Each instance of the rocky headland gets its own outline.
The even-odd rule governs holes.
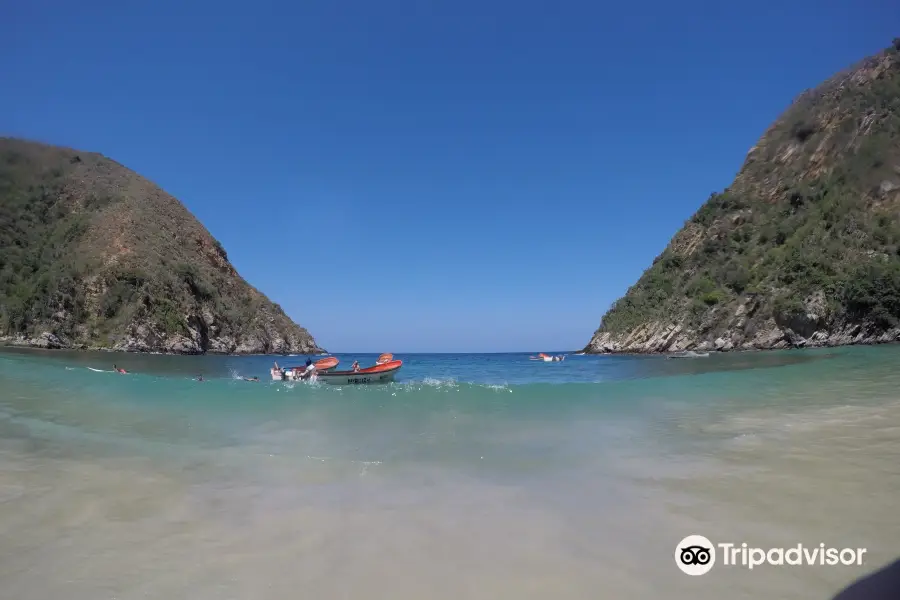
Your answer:
[[[102,155],[12,138],[0,138],[0,343],[23,346],[189,354],[214,353],[317,353],[322,351],[308,331],[291,320],[281,308],[245,281],[230,263],[224,248],[176,198],[131,170]]]
[[[592,353],[652,353],[691,350],[746,350],[884,343],[900,340],[900,37],[890,47],[800,95],[749,152],[731,187],[711,195],[631,288],[609,309],[584,351]]]

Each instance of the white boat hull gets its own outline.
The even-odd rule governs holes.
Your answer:
[[[285,380],[290,381],[298,381],[302,379],[302,375],[305,371],[305,369],[301,370],[302,369],[289,369],[285,371]]]
[[[380,383],[388,383],[392,381],[399,369],[378,373],[339,373],[335,374],[325,373],[317,373],[317,380],[325,383],[337,385],[350,385]]]
[[[305,372],[305,368],[287,368],[289,369],[280,370],[270,369],[272,379],[276,381],[297,381],[302,379],[301,375]],[[317,369],[315,374],[322,374],[334,369],[336,365],[323,369]]]

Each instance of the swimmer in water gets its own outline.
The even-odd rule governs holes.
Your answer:
[[[117,365],[114,364],[114,370],[122,374],[126,374],[127,372],[126,370],[118,368]]]

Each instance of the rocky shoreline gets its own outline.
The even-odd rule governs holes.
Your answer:
[[[800,311],[787,314],[773,313],[758,296],[745,296],[737,305],[725,306],[710,311],[698,326],[691,327],[683,323],[651,321],[623,334],[598,330],[583,351],[594,354],[650,354],[689,351],[773,350],[795,348],[829,347],[891,343],[900,340],[900,327],[886,329],[868,321],[856,322],[829,316],[824,293],[818,292],[807,297]]]
[[[754,327],[750,331],[737,328],[727,328],[723,331],[711,333],[698,328],[690,328],[681,323],[650,322],[624,334],[598,331],[582,351],[591,354],[657,354],[686,351],[717,351],[721,352],[788,349],[886,344],[900,341],[900,328],[883,329],[870,322],[845,322],[821,323],[814,314],[791,317],[785,320],[770,318]]]
[[[263,340],[255,338],[238,343],[230,338],[208,340],[209,344],[205,349],[200,343],[185,336],[171,336],[171,339],[142,339],[131,336],[111,345],[101,345],[71,341],[46,331],[35,337],[22,335],[8,336],[0,336],[0,346],[52,350],[64,350],[177,355],[277,355],[300,354],[318,354],[327,353],[324,349],[295,340],[291,340],[280,337],[274,340]]]
[[[828,334],[821,331],[816,338],[801,338],[789,331],[777,332],[772,330],[772,339],[778,340],[769,344],[747,343],[736,346],[729,340],[717,337],[715,341],[679,338],[677,343],[667,346],[665,342],[666,335],[655,335],[642,342],[623,341],[612,337],[608,334],[601,334],[579,352],[587,354],[601,354],[634,355],[663,354],[686,351],[711,352],[745,352],[790,349],[890,344],[900,342],[900,329],[894,329],[878,334],[869,334],[861,333],[851,336],[852,328],[847,331]],[[678,325],[671,325],[664,330],[678,329]]]

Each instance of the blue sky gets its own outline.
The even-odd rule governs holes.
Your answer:
[[[610,304],[630,286],[710,193],[728,185],[754,142],[798,93],[885,46],[900,33],[900,13],[894,1],[698,2],[379,1],[231,2],[37,2],[5,2],[0,29],[0,132],[103,153],[146,176],[180,199],[224,245],[237,269],[331,351],[536,351],[579,348],[586,343]],[[283,277],[283,263],[300,260],[311,265],[309,275]]]

